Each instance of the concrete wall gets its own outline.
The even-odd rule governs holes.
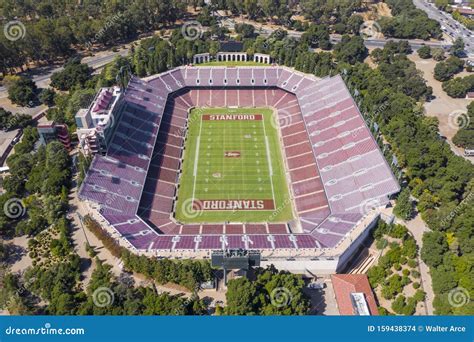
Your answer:
[[[266,267],[272,264],[279,270],[286,270],[293,273],[304,274],[311,276],[311,273],[320,275],[321,274],[332,274],[336,273],[338,263],[338,259],[337,257],[332,260],[323,259],[321,256],[319,260],[305,259],[299,259],[295,258],[295,260],[279,259],[273,259],[269,258],[261,262],[261,267]]]
[[[363,233],[358,236],[344,253],[339,257],[339,262],[336,271],[341,272],[347,266],[354,254],[358,252],[363,243],[369,236],[373,228],[374,228],[378,221],[379,216],[375,216],[373,220],[364,231]]]

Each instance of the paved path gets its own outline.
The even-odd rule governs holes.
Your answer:
[[[85,248],[85,244],[87,240],[97,253],[97,257],[104,262],[112,266],[111,272],[118,278],[123,272],[123,263],[120,258],[114,257],[109,250],[105,248],[100,240],[80,222],[78,214],[83,217],[89,213],[88,210],[78,198],[75,187],[71,193],[70,203],[72,207],[72,218],[74,227],[72,237],[76,250],[81,257],[90,260]],[[191,291],[181,289],[179,286],[173,284],[167,285],[154,284],[159,292],[168,292],[173,295],[182,295],[189,298]],[[206,290],[198,291],[198,296],[201,298],[209,297],[213,301],[220,301],[225,303],[225,291]],[[139,274],[132,274],[131,276],[137,285],[141,285],[145,286],[152,282]],[[82,273],[84,286],[87,284],[94,268],[94,262],[92,265]]]
[[[421,277],[421,282],[423,289],[426,293],[426,297],[425,302],[427,311],[427,315],[433,315],[434,310],[433,307],[434,294],[432,286],[432,281],[430,273],[429,268],[418,255],[419,266]],[[415,239],[418,246],[421,252],[422,245],[422,241],[423,233],[430,231],[430,230],[426,225],[419,214],[415,218],[409,221],[405,221],[396,219],[396,223],[405,225],[412,234]]]

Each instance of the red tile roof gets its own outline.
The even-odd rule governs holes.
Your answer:
[[[377,305],[371,288],[366,275],[360,274],[337,274],[331,276],[333,286],[335,294],[339,312],[342,315],[355,315],[351,299],[351,293],[358,292],[363,292],[371,315],[378,315]]]

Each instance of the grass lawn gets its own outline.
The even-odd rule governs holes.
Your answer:
[[[251,61],[244,62],[246,61],[215,61],[211,62],[198,64],[193,65],[196,66],[227,66],[231,67],[240,66],[259,66],[263,67],[267,66],[271,66],[270,64],[260,63],[259,63]]]
[[[176,209],[176,217],[181,223],[216,222],[285,222],[293,218],[285,176],[277,129],[272,124],[272,110],[263,108],[257,109],[195,108],[190,115],[184,159]]]

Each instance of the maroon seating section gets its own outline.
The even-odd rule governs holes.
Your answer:
[[[81,197],[101,204],[101,214],[135,249],[182,250],[203,250],[227,248],[266,249],[331,248],[337,246],[365,214],[360,210],[370,199],[385,204],[390,195],[398,191],[399,187],[341,78],[333,77],[317,81],[312,77],[278,67],[227,68],[187,67],[172,70],[145,81],[133,77],[126,91],[122,115],[105,157],[98,156],[94,159],[80,192]],[[178,224],[172,217],[189,110],[193,107],[274,107],[276,111],[296,209],[304,234],[291,234],[286,224],[277,223],[259,224]],[[149,223],[157,229],[151,229]]]

